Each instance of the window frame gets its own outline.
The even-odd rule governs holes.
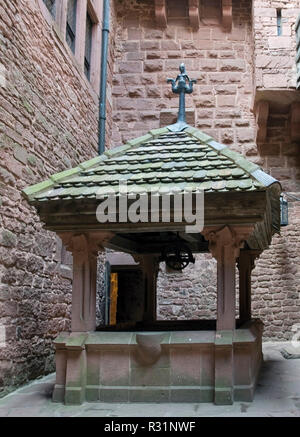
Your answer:
[[[55,17],[51,14],[43,0],[37,0],[41,11],[45,19],[54,30],[68,52],[76,67],[82,75],[90,84],[94,92],[99,95],[100,89],[100,72],[101,58],[102,16],[103,0],[77,0],[76,11],[75,42],[74,50],[72,50],[67,42],[67,16],[68,0],[55,0]],[[87,16],[88,14],[92,22],[91,43],[90,70],[89,79],[85,73],[85,53],[86,25]]]

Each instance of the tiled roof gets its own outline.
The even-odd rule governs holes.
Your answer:
[[[127,180],[128,192],[141,193],[152,190],[162,194],[170,189],[175,187],[181,191],[203,190],[209,192],[256,191],[264,190],[277,181],[241,155],[218,143],[209,136],[194,128],[189,127],[183,131],[174,133],[165,128],[150,131],[147,135],[128,142],[124,145],[105,152],[104,154],[81,164],[77,167],[51,176],[48,180],[25,189],[24,193],[29,200],[34,203],[43,201],[71,199],[94,198],[98,195],[113,191],[119,195],[119,180]]]

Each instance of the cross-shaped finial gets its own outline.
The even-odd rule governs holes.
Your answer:
[[[179,94],[179,105],[178,118],[176,123],[172,125],[168,126],[168,129],[174,132],[178,132],[182,130],[188,126],[186,122],[185,109],[185,94],[191,94],[193,90],[193,84],[197,82],[193,78],[191,81],[189,77],[186,73],[184,63],[181,63],[179,68],[180,72],[176,79],[167,79],[167,83],[172,83],[172,91],[177,94]]]

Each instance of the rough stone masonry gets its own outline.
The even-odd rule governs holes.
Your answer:
[[[0,396],[15,386],[54,369],[52,341],[59,331],[69,330],[72,273],[70,256],[50,232],[45,232],[35,213],[20,196],[22,188],[45,179],[54,173],[71,167],[97,154],[97,134],[98,97],[61,35],[54,20],[43,15],[40,5],[42,0],[13,0],[0,4],[0,155],[0,346]],[[248,0],[233,0],[233,24],[231,32],[224,31],[221,20],[220,0],[200,0],[200,29],[193,29],[189,23],[187,1],[167,0],[167,28],[156,25],[153,0],[112,0],[108,79],[107,147],[114,147],[153,128],[172,123],[176,117],[177,101],[166,82],[166,78],[176,76],[179,63],[184,60],[191,77],[197,79],[195,93],[187,98],[188,122],[245,155],[281,181],[285,191],[299,198],[299,143],[290,140],[290,112],[271,107],[267,122],[267,137],[263,143],[257,144],[253,103],[257,89],[295,89],[295,24],[299,11],[299,1],[253,0],[253,8]],[[300,206],[296,200],[289,199],[289,223],[274,240],[269,250],[264,252],[253,271],[253,313],[265,322],[265,339],[291,339],[291,326],[300,322],[299,271],[300,246],[299,239]],[[216,307],[216,268],[214,260],[208,255],[198,257],[195,266],[187,269],[184,274],[167,274],[162,264],[158,285],[158,318],[214,317]],[[283,35],[277,36],[276,11],[282,7]]]

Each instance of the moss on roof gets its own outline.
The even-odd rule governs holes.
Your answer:
[[[182,132],[171,132],[166,128],[156,129],[141,137],[129,141],[124,145],[107,151],[103,154],[81,164],[77,167],[52,175],[48,180],[24,189],[23,193],[29,201],[34,203],[43,201],[71,199],[94,198],[98,195],[112,191],[119,194],[119,180],[126,180],[129,191],[137,193],[148,192],[154,189],[161,194],[169,187],[178,188],[182,191],[201,190],[209,192],[256,191],[265,189],[277,181],[263,171],[256,165],[246,159],[240,154],[231,150],[226,146],[217,142],[212,138],[204,133],[192,127],[188,127]]]

